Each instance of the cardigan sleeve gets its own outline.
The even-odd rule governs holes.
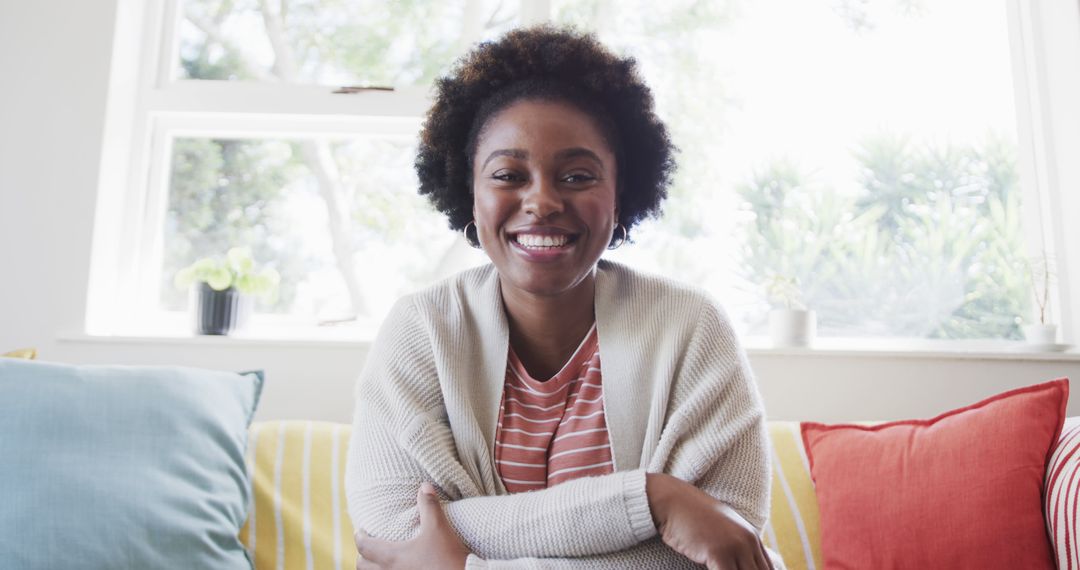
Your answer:
[[[649,470],[666,472],[694,483],[719,501],[729,505],[737,511],[760,532],[767,522],[770,503],[770,484],[771,480],[770,447],[763,403],[747,358],[725,312],[718,303],[707,296],[702,304],[698,325],[689,343],[672,392],[672,406]]]
[[[691,561],[665,545],[657,536],[640,544],[625,550],[609,554],[577,558],[523,558],[512,560],[484,560],[474,555],[470,555],[466,564],[466,570],[620,570],[629,568],[666,570],[697,569],[705,567]],[[774,570],[785,570],[785,565],[780,555],[771,549],[765,549]]]

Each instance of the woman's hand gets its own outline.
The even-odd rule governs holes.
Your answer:
[[[768,557],[754,527],[732,508],[709,495],[691,484],[666,474],[648,474],[646,491],[654,520],[663,542],[671,548],[694,562],[706,565],[709,570],[773,570]]]
[[[356,533],[355,540],[360,557],[357,562],[356,570],[464,569],[470,552],[458,536],[447,519],[434,489],[430,483],[424,482],[418,494],[418,505],[420,520],[419,534],[411,540],[398,542],[381,540],[369,536],[361,530]]]

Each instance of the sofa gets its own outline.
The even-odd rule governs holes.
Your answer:
[[[251,421],[264,383],[261,372],[226,372],[174,367],[73,366],[0,359],[0,498],[0,567],[21,569],[75,566],[89,568],[203,567],[271,570],[355,568],[356,555],[344,484],[351,425],[316,421]],[[979,472],[973,478],[973,496],[1000,497],[1021,503],[1037,546],[1046,552],[1040,565],[994,567],[1080,568],[1075,520],[1080,500],[1080,417],[1065,418],[1068,380],[1017,389],[916,424],[933,426],[939,419],[981,410],[983,426],[964,434],[964,450],[997,451],[1010,437],[1030,449],[1024,501],[1018,501],[1020,485],[999,483],[1015,469],[984,469],[999,482],[993,494]],[[793,570],[824,568],[822,522],[837,502],[818,501],[828,489],[845,500],[854,494],[846,479],[829,488],[821,439],[808,438],[813,429],[871,430],[909,422],[863,422],[838,426],[773,420],[768,423],[772,469],[770,518],[762,538]],[[848,439],[832,455],[879,467],[887,461],[849,452]],[[861,505],[857,525],[881,527],[880,513]],[[1029,446],[1025,423],[1043,425],[1041,443]],[[939,452],[928,457],[935,467],[953,470],[953,458]],[[924,545],[888,536],[870,549],[896,542],[918,550]],[[865,568],[907,567],[911,564],[833,564],[829,566]],[[1023,407],[1022,398],[1038,396],[1053,409]],[[948,500],[941,506],[960,513],[963,504]],[[909,492],[912,499],[929,494],[924,486]],[[971,546],[961,538],[947,547]],[[824,537],[837,539],[835,524]],[[1000,542],[1015,542],[1016,536],[1000,536]]]
[[[247,521],[240,535],[258,570],[324,568],[355,569],[356,555],[344,492],[345,460],[351,425],[310,421],[270,421],[251,424],[247,459],[253,487],[253,500]],[[770,421],[768,430],[772,445],[771,515],[764,534],[764,542],[782,555],[788,570],[808,570],[824,567],[821,552],[818,506],[798,422]],[[1061,536],[1056,545],[1058,552],[1075,549]],[[1080,417],[1067,419],[1066,426],[1080,425]]]

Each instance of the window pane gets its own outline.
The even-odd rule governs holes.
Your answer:
[[[518,23],[518,2],[493,0],[413,1],[336,0],[277,0],[271,3],[252,0],[184,0],[180,8],[179,79],[244,80],[335,85],[391,86],[427,85],[444,70],[473,42],[497,36]]]
[[[448,230],[445,217],[435,212],[416,191],[417,183],[412,166],[416,142],[405,139],[359,137],[341,140],[280,140],[179,138],[174,140],[161,280],[161,306],[168,310],[183,310],[187,305],[187,292],[177,289],[173,281],[176,271],[203,257],[219,255],[236,246],[251,246],[257,263],[267,263],[281,274],[278,299],[260,304],[256,310],[314,320],[334,320],[354,316],[379,321],[397,298],[440,277],[480,261],[457,233]]]
[[[1020,338],[1015,318],[1030,314],[1029,287],[1024,277],[1015,123],[1005,5],[1001,0],[843,0],[839,2],[768,0],[740,3],[689,1],[663,3],[592,1],[552,0],[555,20],[595,29],[603,41],[637,58],[679,148],[679,172],[662,220],[638,231],[637,242],[612,256],[702,285],[716,292],[745,332],[765,333],[769,307],[799,301],[818,311],[819,335],[951,338]],[[797,299],[770,295],[770,283],[797,281]]]

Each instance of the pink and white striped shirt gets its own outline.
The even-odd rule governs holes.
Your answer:
[[[496,467],[505,486],[510,493],[541,489],[580,477],[613,473],[613,461],[604,409],[597,333],[595,323],[571,358],[555,376],[543,382],[530,376],[511,347],[509,355],[495,445]]]

